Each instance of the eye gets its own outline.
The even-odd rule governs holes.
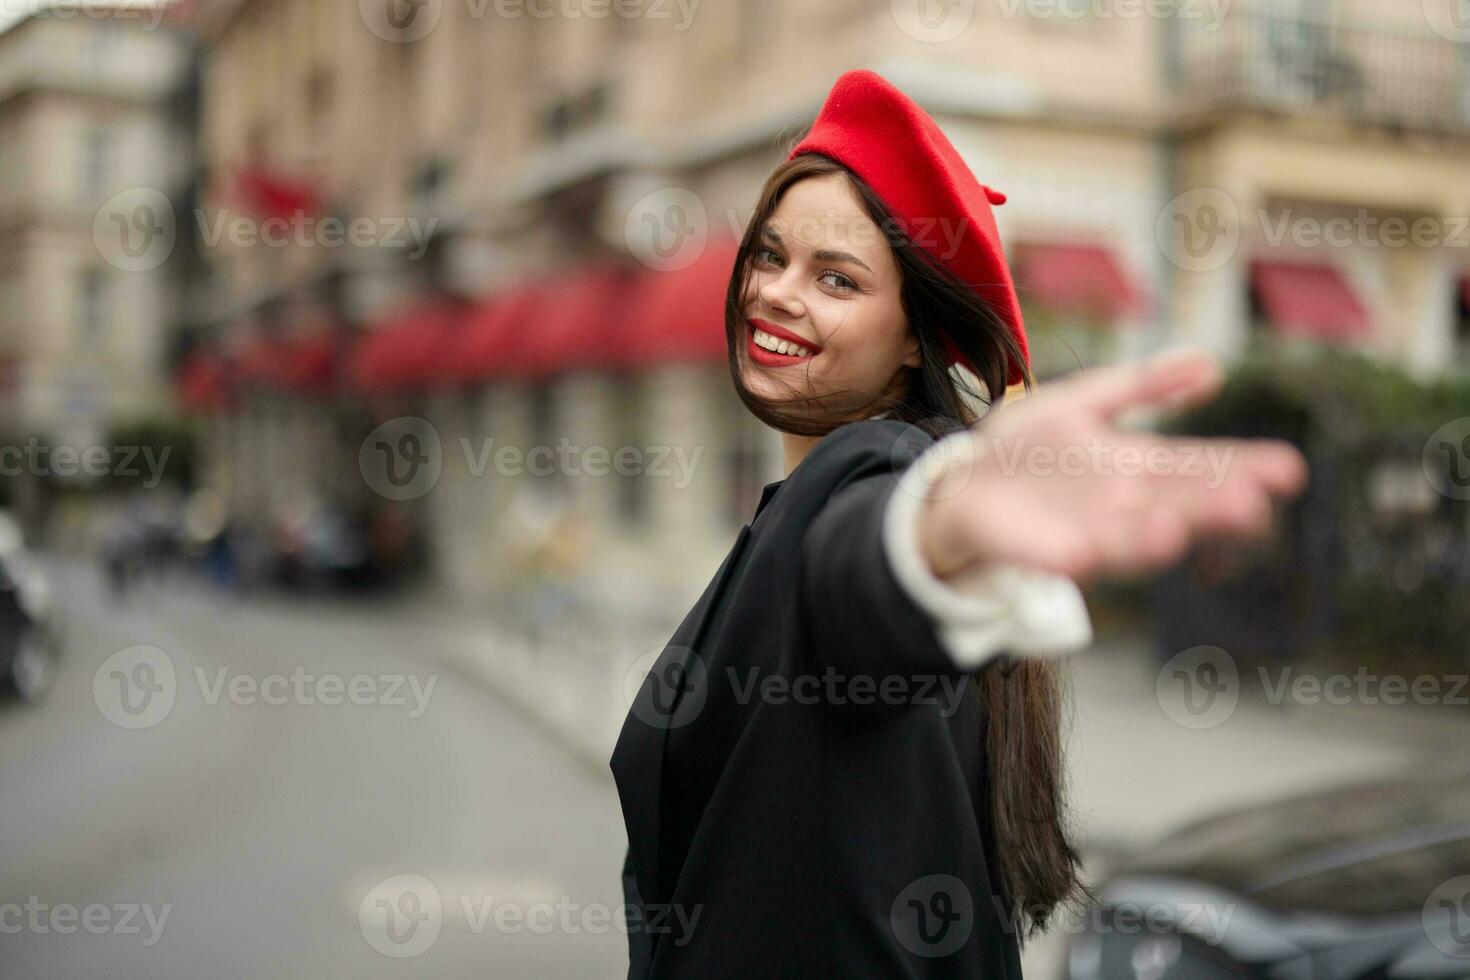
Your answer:
[[[766,246],[762,246],[757,249],[756,254],[757,263],[763,261],[765,256],[770,255],[779,258],[779,254],[772,249]]]
[[[841,282],[834,284],[834,288],[841,289],[847,291],[853,290],[857,288],[855,283],[848,277],[838,272],[831,270],[825,270],[819,278],[835,277]]]

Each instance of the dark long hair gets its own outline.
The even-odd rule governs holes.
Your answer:
[[[806,153],[782,164],[767,179],[739,246],[724,308],[729,369],[739,397],[758,419],[781,432],[820,436],[850,421],[881,416],[910,422],[936,437],[979,421],[975,403],[993,404],[993,392],[1003,396],[1012,365],[1020,365],[1027,391],[1035,385],[1015,337],[989,303],[909,238],[878,195],[857,175],[829,157]],[[915,368],[903,366],[881,392],[836,391],[805,393],[789,386],[790,397],[777,400],[757,396],[744,385],[738,352],[745,332],[743,303],[762,229],[787,189],[802,178],[843,174],[891,246],[902,275],[901,302],[919,346],[921,363]],[[985,718],[984,754],[1002,900],[1010,923],[1023,940],[1045,929],[1057,907],[1087,892],[1077,875],[1080,857],[1070,841],[1065,821],[1061,732],[1063,702],[1059,668],[1054,660],[1006,658],[1005,664],[994,662],[973,675],[973,688]],[[950,368],[943,340],[947,337],[972,363],[980,388]]]

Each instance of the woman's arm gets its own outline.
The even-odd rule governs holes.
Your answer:
[[[1296,494],[1305,482],[1305,465],[1296,449],[1278,441],[1171,439],[1114,428],[1112,417],[1131,407],[1172,407],[1212,395],[1219,378],[1213,357],[1162,357],[1143,365],[1082,372],[1012,406],[1004,406],[952,440],[970,442],[936,473],[911,468],[923,451],[946,452],[955,445],[899,438],[893,424],[854,423],[819,442],[807,464],[842,467],[837,487],[804,533],[801,549],[803,600],[811,611],[811,648],[819,669],[835,668],[840,678],[865,675],[903,687],[934,677],[958,677],[999,653],[1053,653],[1086,645],[1091,627],[1071,578],[1145,571],[1175,562],[1193,538],[1207,534],[1257,534],[1270,523],[1270,497]],[[984,584],[989,595],[940,595],[938,581],[952,591]],[[903,533],[916,509],[915,541]]]
[[[930,446],[902,475],[886,506],[883,519],[885,553],[902,588],[935,620],[939,637],[957,665],[974,669],[1006,650],[1020,655],[1053,655],[1084,650],[1093,640],[1091,621],[1081,592],[1071,579],[1015,563],[986,562],[941,580],[924,557],[919,539],[924,504],[946,468],[972,452],[974,443],[967,431],[950,435]]]
[[[803,533],[800,550],[802,600],[811,632],[806,642],[814,662],[807,666],[817,674],[831,676],[834,695],[851,704],[850,690],[872,691],[871,704],[901,706],[918,693],[957,689],[981,664],[954,657],[946,646],[939,618],[905,585],[890,554],[889,516],[904,474],[932,442],[912,427],[895,422],[872,421],[849,424],[825,437],[802,464],[809,474],[829,467],[840,474],[835,487]],[[986,654],[999,654],[1004,633],[997,632],[986,645]],[[878,691],[882,684],[889,685],[887,695]]]

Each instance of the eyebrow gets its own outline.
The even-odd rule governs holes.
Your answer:
[[[826,249],[819,249],[812,252],[814,259],[821,262],[849,262],[859,266],[870,273],[874,270],[854,255],[845,251]],[[762,237],[770,239],[779,245],[784,243],[782,237],[774,230],[769,227],[763,227],[761,231]]]

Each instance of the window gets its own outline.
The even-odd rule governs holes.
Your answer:
[[[543,111],[542,126],[546,137],[553,141],[562,139],[576,132],[599,124],[607,118],[612,102],[612,90],[607,82],[599,82],[573,94],[551,101]]]
[[[106,274],[98,267],[89,267],[80,274],[76,296],[77,307],[76,316],[78,340],[82,345],[94,345],[104,337],[107,313],[107,285]]]
[[[612,453],[612,474],[617,483],[617,512],[621,520],[634,527],[645,525],[648,517],[648,505],[647,478],[638,466],[631,466],[625,461],[620,464],[618,454],[622,446],[639,446],[642,434],[643,397],[641,379],[632,373],[619,376],[614,382],[616,422],[613,429],[618,435],[618,444],[610,448]]]
[[[108,186],[112,143],[111,133],[103,126],[93,126],[88,128],[84,135],[81,157],[81,195],[88,200],[93,200],[102,196]]]
[[[558,478],[564,475],[560,466],[556,465],[558,459],[556,455],[557,437],[555,430],[555,392],[553,383],[539,383],[531,386],[528,391],[529,404],[528,408],[532,448],[527,455],[528,472],[534,479],[561,482]],[[547,456],[547,450],[539,447],[548,447],[552,454]]]

